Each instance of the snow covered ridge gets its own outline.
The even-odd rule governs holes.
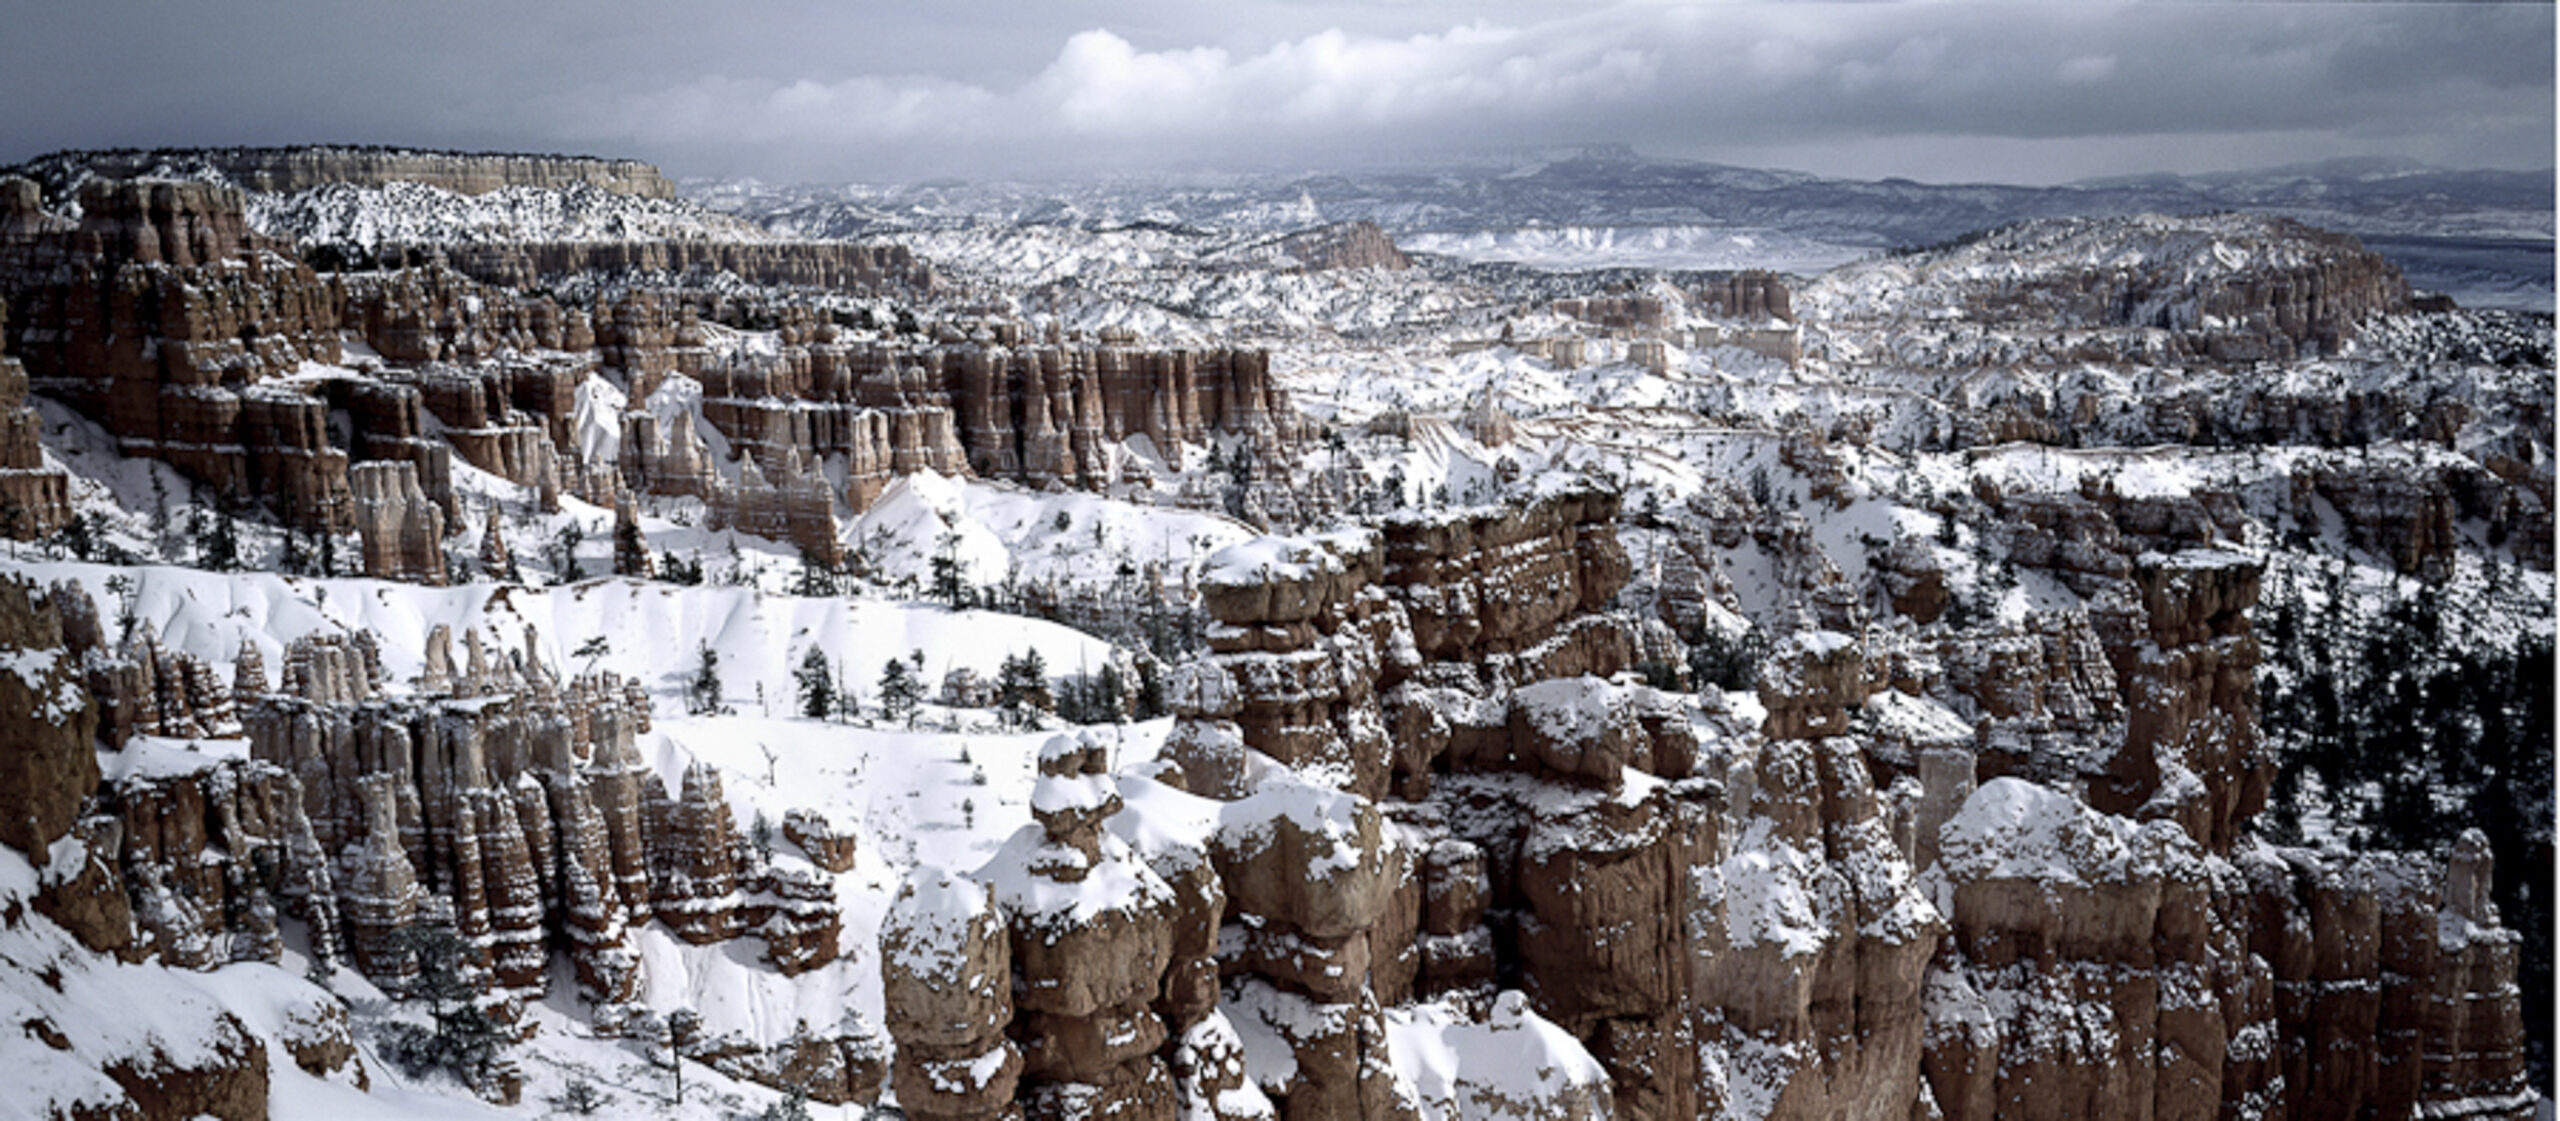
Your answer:
[[[985,224],[1161,224],[1270,233],[1345,220],[1373,220],[1408,249],[1575,269],[1645,264],[1666,268],[1770,268],[1811,273],[1864,253],[1937,243],[1974,231],[2036,218],[2251,210],[2354,233],[2387,252],[2424,289],[2456,293],[2466,305],[2550,311],[2553,215],[2547,173],[2365,166],[2346,161],[2216,176],[2156,176],[2045,187],[1848,180],[1613,153],[1502,153],[1430,166],[1305,173],[1272,172],[1102,179],[1084,182],[801,185],[699,179],[682,184],[687,195],[799,236],[840,237]]]
[[[761,227],[679,200],[633,196],[583,182],[560,187],[508,186],[473,195],[425,184],[401,181],[369,186],[338,182],[289,193],[252,193],[245,208],[251,225],[264,234],[372,251],[384,245],[508,244],[518,242],[683,240],[761,242],[782,240]]]
[[[654,166],[635,160],[563,155],[436,151],[376,146],[307,146],[275,148],[74,150],[49,153],[0,173],[24,175],[42,184],[48,197],[58,200],[76,199],[80,182],[88,178],[178,178],[222,182],[256,193],[290,195],[332,184],[380,186],[401,181],[475,196],[508,187],[562,188],[583,184],[638,198],[673,199],[673,188]]]

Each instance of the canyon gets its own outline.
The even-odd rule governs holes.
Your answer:
[[[255,224],[311,191],[588,192],[682,208],[666,178],[631,161],[318,149],[60,154],[0,180],[0,536],[15,542],[0,594],[0,864],[0,998],[45,1116],[266,1116],[279,1085],[372,1093],[408,1032],[471,1008],[497,1058],[399,1081],[536,1113],[583,1085],[681,1113],[807,1101],[928,1118],[2531,1117],[2549,914],[2518,909],[2519,863],[2548,859],[2548,806],[2530,832],[2435,811],[2408,845],[2342,790],[2300,827],[2301,735],[2265,698],[2308,682],[2290,613],[2311,593],[2356,643],[2421,601],[2450,616],[2408,660],[2525,650],[2551,597],[2550,320],[2446,307],[2350,237],[2249,214],[2035,222],[1825,272],[1521,279],[1457,272],[1364,222],[1201,242],[1202,296],[1162,263],[990,287],[1015,257],[936,259],[896,240],[812,241],[706,211],[703,238],[322,241]],[[1177,234],[1094,224],[1076,243],[1176,260]],[[78,1007],[160,992],[148,1034],[117,1034]]]

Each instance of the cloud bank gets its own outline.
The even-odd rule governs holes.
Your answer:
[[[1214,0],[1178,9],[1114,2],[1026,8],[975,0],[917,10],[788,2],[719,7],[568,0],[531,16],[480,0],[459,0],[427,14],[388,8],[308,20],[289,7],[149,4],[161,24],[204,23],[201,55],[169,53],[105,74],[49,40],[112,39],[138,13],[50,13],[0,54],[31,94],[12,145],[291,142],[328,139],[628,152],[686,171],[809,177],[1042,174],[1135,167],[1316,166],[1519,146],[1625,142],[1655,153],[1848,174],[2045,181],[2146,170],[2197,170],[2349,155],[2402,155],[2455,166],[2547,167],[2553,149],[2553,7],[2522,4],[1630,3],[1607,6],[1400,4],[1356,7]]]

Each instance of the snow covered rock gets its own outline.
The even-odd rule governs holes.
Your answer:
[[[0,725],[15,729],[0,749],[0,841],[32,855],[41,868],[53,842],[70,831],[83,799],[98,784],[99,772],[92,744],[97,717],[64,641],[59,589],[47,596],[25,581],[0,579]]]
[[[897,1045],[892,1079],[902,1105],[912,1114],[928,1117],[993,1117],[1010,1105],[1022,1055],[1004,1033],[1013,1016],[1010,940],[991,887],[942,869],[920,868],[904,884],[881,925],[881,965],[888,1030]]]
[[[795,808],[785,812],[782,828],[783,835],[816,865],[830,872],[844,872],[852,867],[857,855],[857,835],[839,830],[824,815],[812,810]]]
[[[364,575],[440,586],[447,581],[442,542],[445,532],[445,512],[429,501],[418,485],[416,465],[405,461],[360,463],[348,470]]]
[[[60,467],[46,464],[41,439],[41,419],[28,401],[26,368],[14,357],[0,355],[0,535],[22,541],[48,538],[72,516],[68,473]],[[0,337],[6,337],[7,302],[0,299]]]
[[[1387,1017],[1399,1073],[1410,1078],[1421,1116],[1452,1121],[1499,1121],[1536,1118],[1560,1121],[1600,1121],[1625,1115],[1614,1104],[1609,1074],[1572,1035],[1538,1015],[1519,991],[1506,991],[1494,1000],[1489,1014],[1479,1023],[1450,1016],[1444,1006],[1422,1006]]]

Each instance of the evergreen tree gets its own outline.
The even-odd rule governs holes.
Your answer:
[[[1138,661],[1138,681],[1135,718],[1142,721],[1154,719],[1165,715],[1168,709],[1161,672],[1155,659],[1142,657]]]
[[[698,668],[686,687],[687,712],[698,715],[716,712],[721,706],[723,688],[718,673],[718,654],[709,647],[706,640],[700,643],[698,650]]]
[[[1106,662],[1093,684],[1094,723],[1118,723],[1125,717],[1122,702],[1125,690],[1124,682],[1115,665]]]
[[[683,1080],[682,1076],[683,1052],[699,1038],[701,1031],[701,1016],[691,1009],[679,1009],[669,1013],[666,1019],[667,1036],[671,1069],[673,1076],[675,1102],[680,1105],[683,1100]]]
[[[825,719],[834,709],[835,703],[833,674],[829,661],[819,646],[813,642],[807,649],[795,674],[798,696],[803,715],[815,719]]]
[[[227,502],[217,507],[205,540],[203,560],[205,567],[217,571],[225,572],[236,571],[240,566],[238,529]]]
[[[999,704],[1006,724],[1018,728],[1036,727],[1039,716],[1054,707],[1054,700],[1049,690],[1044,663],[1036,649],[1019,656],[1008,656],[1000,665],[998,684]]]
[[[1701,689],[1711,686],[1728,691],[1749,690],[1757,687],[1765,642],[1755,629],[1736,636],[1728,636],[1718,631],[1706,631],[1690,649],[1688,659],[1691,680]]]
[[[930,562],[931,579],[930,594],[954,609],[971,607],[972,591],[965,579],[965,571],[959,556],[960,535],[955,528],[939,535],[936,540],[936,551]]]
[[[586,660],[587,664],[582,672],[593,673],[594,662],[609,652],[610,648],[608,639],[602,633],[587,638],[571,651],[571,657]]]
[[[831,597],[840,593],[840,582],[834,569],[810,555],[806,549],[801,549],[798,571],[792,589],[792,594],[812,598]]]
[[[553,565],[559,583],[573,583],[584,578],[576,557],[577,548],[584,542],[584,531],[573,520],[559,530],[551,546]]]
[[[892,658],[885,663],[878,685],[882,715],[885,719],[912,724],[923,695],[923,685],[905,660]]]
[[[468,958],[470,948],[446,925],[411,925],[398,931],[399,943],[415,957],[420,973],[410,997],[427,1001],[433,1029],[421,1029],[414,1025],[397,1025],[386,1037],[386,1055],[414,1074],[441,1069],[475,1086],[485,1081],[496,1064],[501,1050],[511,1041],[506,1031],[478,1002],[479,988]]]

